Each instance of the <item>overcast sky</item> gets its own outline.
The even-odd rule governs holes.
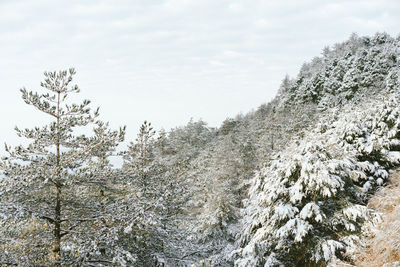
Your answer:
[[[77,73],[75,81],[81,88],[80,98],[92,99],[93,106],[101,106],[101,117],[115,127],[121,125],[128,125],[128,139],[133,139],[142,120],[150,120],[157,129],[184,125],[192,118],[205,120],[211,126],[217,126],[226,118],[247,112],[272,99],[285,75],[295,76],[302,63],[319,55],[324,47],[345,40],[354,32],[360,35],[372,35],[378,31],[384,31],[396,37],[400,28],[400,1],[392,0],[328,1],[316,0],[275,1],[267,0],[258,1],[242,0],[233,1],[217,0],[189,0],[65,1],[10,1],[0,0],[0,84],[1,88],[0,109],[0,142],[17,143],[17,138],[13,130],[16,125],[22,128],[42,124],[44,115],[25,105],[20,96],[19,89],[24,86],[32,90],[38,89],[45,70],[56,70],[76,67]]]

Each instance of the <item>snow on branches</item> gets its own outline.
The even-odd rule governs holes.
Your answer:
[[[274,160],[257,173],[250,189],[250,196],[244,220],[244,231],[241,237],[242,248],[236,251],[239,256],[235,263],[238,266],[249,266],[306,265],[311,263],[324,264],[338,257],[345,257],[346,250],[352,246],[364,222],[373,218],[374,213],[365,206],[368,196],[379,186],[385,184],[391,169],[399,164],[400,113],[399,96],[395,94],[365,104],[359,107],[347,106],[343,111],[335,110],[329,112],[313,130],[302,140],[295,142],[282,152],[277,154]]]

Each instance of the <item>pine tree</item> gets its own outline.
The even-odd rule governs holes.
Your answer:
[[[89,108],[90,100],[85,100],[80,104],[68,103],[67,98],[70,94],[79,93],[79,86],[70,84],[76,71],[72,68],[67,71],[51,72],[44,72],[45,80],[40,85],[46,92],[42,94],[21,89],[22,97],[26,104],[30,105],[50,117],[52,121],[46,126],[23,130],[16,128],[17,135],[31,141],[27,146],[20,145],[14,148],[5,145],[8,156],[3,158],[1,163],[2,171],[5,176],[1,181],[0,191],[2,208],[7,210],[1,224],[9,226],[1,229],[1,235],[9,240],[8,244],[1,243],[8,256],[8,260],[28,265],[47,264],[62,265],[75,254],[74,249],[82,246],[78,243],[85,239],[86,226],[88,222],[95,221],[99,215],[96,207],[85,202],[88,198],[87,192],[90,176],[84,169],[94,156],[99,156],[100,152],[116,145],[123,138],[124,130],[103,132],[101,136],[93,136],[77,135],[75,130],[81,130],[97,123],[100,129],[104,129],[104,124],[96,120],[99,114],[97,108],[94,112]],[[10,228],[14,222],[19,224],[15,229]]]
[[[153,149],[154,149],[155,139],[154,140],[155,131],[149,122],[145,121],[141,126],[135,142],[131,142],[128,148],[124,155],[124,163],[123,168],[134,185],[136,185],[138,190],[146,197],[148,197],[155,194],[154,186],[157,181],[154,181],[154,177],[157,171],[157,164],[155,164]]]
[[[294,142],[284,150],[274,156],[276,158],[256,173],[249,191],[248,203],[243,221],[244,225],[241,237],[242,247],[236,251],[241,255],[235,262],[235,266],[325,266],[338,258],[345,259],[358,244],[358,237],[365,222],[371,222],[376,218],[373,211],[366,206],[366,202],[372,193],[385,183],[391,170],[399,166],[400,154],[398,150],[400,122],[399,97],[397,93],[388,97],[379,97],[356,108],[352,105],[347,105],[342,112],[332,111],[322,118],[316,128],[308,133],[301,141]]]

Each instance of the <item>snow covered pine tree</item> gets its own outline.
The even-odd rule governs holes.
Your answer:
[[[70,93],[76,93],[80,91],[76,85],[70,85],[75,72],[72,68],[68,71],[44,72],[45,80],[40,84],[47,92],[43,94],[29,92],[25,89],[21,89],[23,101],[50,116],[53,120],[49,125],[22,130],[16,127],[17,135],[32,141],[27,146],[19,145],[13,149],[6,145],[6,150],[9,155],[1,160],[1,167],[3,176],[0,182],[0,241],[0,263],[28,266],[37,265],[50,265],[57,266],[73,264],[83,259],[87,259],[90,255],[82,245],[93,232],[86,228],[99,224],[102,214],[88,199],[89,186],[93,186],[89,172],[88,164],[93,157],[109,155],[106,151],[111,151],[124,139],[125,128],[115,131],[107,130],[104,124],[97,120],[98,114],[98,109],[93,112],[89,109],[90,100],[85,100],[80,104],[69,104],[65,101]],[[90,125],[97,126],[97,131],[93,136],[77,135],[75,130]]]

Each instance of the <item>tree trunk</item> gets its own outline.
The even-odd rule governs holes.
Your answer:
[[[55,240],[54,243],[54,247],[53,251],[56,255],[56,256],[58,259],[60,255],[61,245],[61,190],[59,186],[57,186],[57,194],[55,212],[54,231],[54,236]]]
[[[56,259],[56,266],[60,266],[61,241],[61,185],[59,180],[61,173],[61,169],[60,156],[61,158],[60,149],[60,95],[61,91],[58,92],[57,115],[57,126],[56,157],[57,171],[56,188],[57,192],[56,197],[55,215],[54,226],[54,247],[53,251],[55,255]]]

